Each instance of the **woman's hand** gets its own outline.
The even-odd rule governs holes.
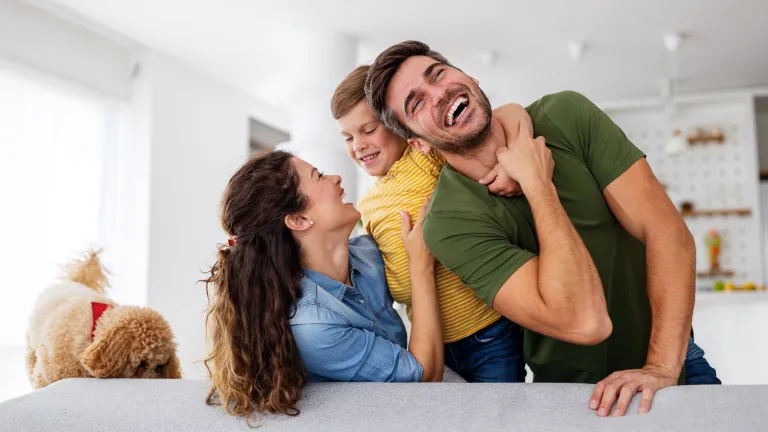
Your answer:
[[[417,218],[412,226],[410,215],[406,211],[401,211],[402,223],[402,239],[408,258],[411,271],[418,270],[426,270],[433,269],[434,265],[434,258],[424,242],[422,232],[422,225],[426,214],[429,198],[427,198],[420,208]]]

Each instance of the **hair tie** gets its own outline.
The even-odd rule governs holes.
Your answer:
[[[231,247],[237,244],[237,236],[233,236],[233,237],[228,239],[228,245]]]

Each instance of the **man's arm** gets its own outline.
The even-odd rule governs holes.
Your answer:
[[[675,208],[652,173],[642,153],[607,115],[584,96],[574,92],[563,92],[543,98],[539,107],[558,129],[564,142],[570,143],[576,153],[582,156],[589,170],[602,190],[612,212],[626,231],[646,244],[647,290],[652,312],[651,336],[646,364],[642,369],[616,372],[597,384],[589,404],[600,415],[623,415],[635,392],[643,392],[639,412],[648,412],[656,390],[677,384],[690,332],[693,299],[695,270],[693,240]],[[610,409],[618,396],[617,409],[611,414]]]
[[[607,310],[602,284],[590,254],[563,208],[551,179],[554,166],[550,150],[546,146],[543,138],[531,139],[530,124],[521,123],[517,142],[510,148],[501,148],[497,154],[499,162],[507,174],[519,183],[532,209],[539,243],[540,254],[522,267],[505,282],[494,299],[493,307],[512,320],[539,333],[550,335],[568,342],[587,345],[596,344],[606,339],[612,331],[612,326]]]
[[[533,209],[536,227],[540,237],[540,258],[512,243],[518,228],[514,223],[503,223],[477,209],[483,206],[483,194],[478,195],[478,202],[464,202],[455,207],[453,197],[441,196],[438,187],[431,211],[424,224],[424,239],[435,257],[473,289],[478,296],[508,318],[527,328],[557,339],[576,344],[595,344],[607,338],[612,329],[605,302],[602,286],[591,258],[564,211],[551,182],[553,163],[551,154],[542,141],[533,141],[530,136],[527,140],[500,155],[500,159],[523,186]],[[440,209],[442,200],[452,201],[448,209]],[[518,162],[523,168],[504,162],[508,158]]]
[[[659,389],[676,384],[680,375],[690,334],[695,292],[695,246],[693,238],[677,210],[653,174],[646,160],[642,158],[609,185],[603,192],[613,213],[628,232],[646,245],[647,276],[648,280],[647,288],[653,316],[649,350],[645,368],[640,371],[626,371],[617,376],[607,378],[596,387],[591,405],[597,404],[601,399],[598,414],[607,415],[616,397],[619,397],[615,415],[623,415],[632,397],[638,390],[642,392],[640,412],[648,411],[654,394]]]

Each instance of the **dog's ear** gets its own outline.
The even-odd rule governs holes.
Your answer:
[[[174,353],[169,360],[163,367],[162,378],[173,379],[179,379],[182,377],[181,374],[180,362],[176,354]]]
[[[132,341],[130,335],[130,329],[126,326],[112,326],[108,331],[98,337],[84,352],[81,358],[81,363],[86,370],[94,377],[99,378],[113,378],[122,377],[131,355]]]

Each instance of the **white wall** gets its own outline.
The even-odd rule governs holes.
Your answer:
[[[17,0],[0,0],[0,57],[34,68],[115,98],[126,100],[131,96],[131,78],[132,60],[131,47],[93,32]]]
[[[204,365],[195,362],[204,359],[206,352],[204,318],[203,312],[207,304],[204,285],[197,283],[213,263],[216,245],[226,240],[218,220],[218,207],[220,198],[227,181],[248,155],[248,116],[253,103],[245,96],[162,55],[149,53],[142,61],[142,80],[149,80],[151,93],[149,116],[151,147],[148,278],[148,305],[163,314],[173,327],[179,347],[179,352],[185,378],[204,378]]]
[[[696,341],[706,352],[706,357],[712,366],[717,370],[719,378],[726,384],[748,385],[757,384],[768,385],[768,369],[765,365],[768,354],[768,343],[765,336],[765,331],[768,327],[768,296],[764,293],[751,293],[736,292],[732,293],[698,293],[693,318],[693,325]]]

